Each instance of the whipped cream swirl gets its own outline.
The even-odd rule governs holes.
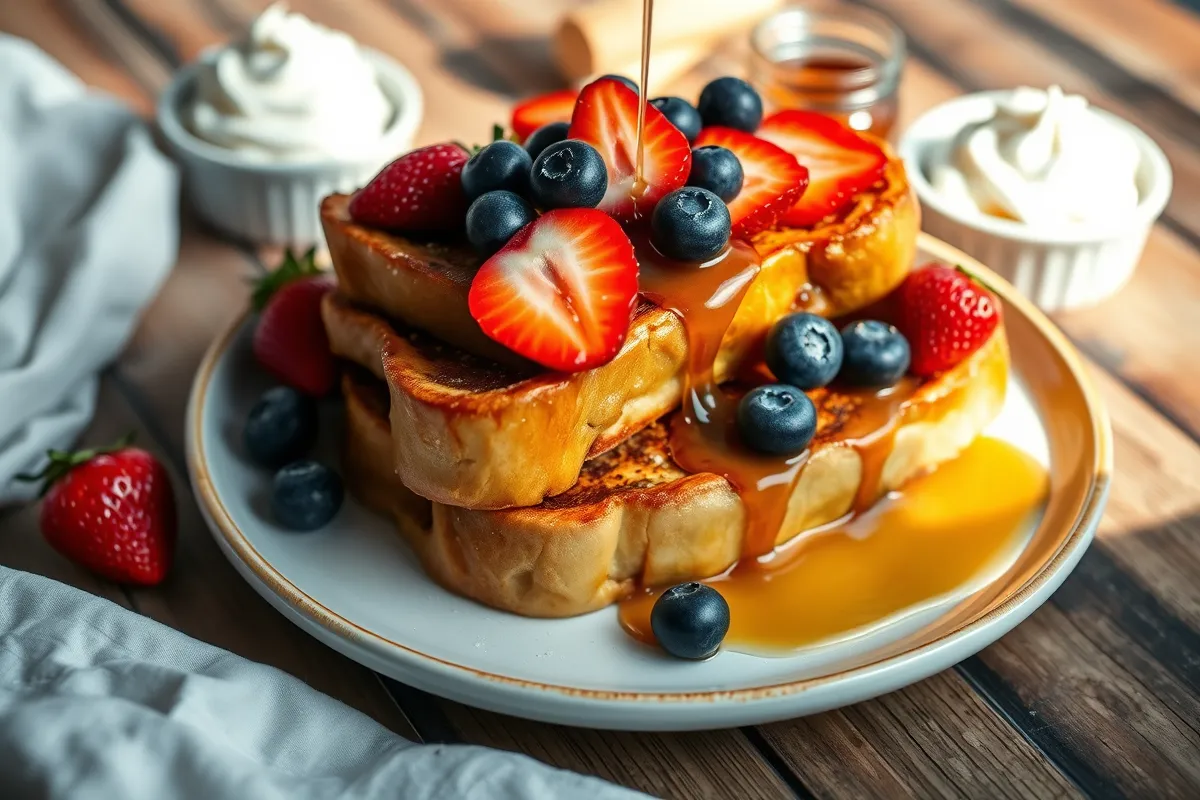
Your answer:
[[[185,116],[194,135],[212,144],[265,160],[290,161],[322,159],[361,160],[379,147],[384,131],[396,113],[379,83],[376,71],[352,37],[317,24],[277,3],[267,8],[252,25],[244,39],[220,51],[201,68],[191,109]]]
[[[1045,91],[1026,87],[1019,88],[995,103],[991,117],[967,126],[952,141],[940,161],[931,165],[929,178],[935,190],[952,203],[998,217],[1005,217],[1038,227],[1070,225],[1100,225],[1122,221],[1136,209],[1139,199],[1136,177],[1140,159],[1137,144],[1130,135],[1088,107],[1084,97],[1066,95],[1054,85]]]

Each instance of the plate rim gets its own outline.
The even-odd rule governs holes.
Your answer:
[[[637,692],[582,688],[493,673],[432,655],[364,628],[328,608],[295,585],[262,556],[236,524],[219,498],[209,473],[202,435],[205,404],[214,370],[250,316],[249,309],[237,315],[207,348],[192,383],[185,417],[186,461],[195,495],[211,531],[228,556],[233,556],[294,613],[336,638],[360,647],[369,645],[379,655],[400,656],[417,668],[433,668],[444,674],[463,674],[521,692],[532,690],[561,696],[565,699],[641,705],[732,702],[745,704],[757,700],[790,696],[827,684],[865,678],[874,673],[886,672],[980,634],[1019,609],[1056,577],[1060,583],[1078,560],[1089,543],[1107,499],[1112,473],[1112,435],[1108,412],[1076,348],[1045,314],[1001,277],[970,256],[925,232],[918,234],[917,250],[937,260],[965,266],[998,294],[1006,306],[1015,307],[1062,358],[1085,401],[1096,451],[1085,500],[1059,548],[1030,578],[991,611],[911,649],[825,675],[737,689],[678,692]]]

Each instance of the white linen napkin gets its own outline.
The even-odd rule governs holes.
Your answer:
[[[396,736],[367,717],[314,690],[292,676],[207,645],[107,601],[43,577],[0,567],[0,797],[58,800],[274,800],[383,800],[505,800],[546,798],[620,800],[644,796],[598,780],[555,769],[524,756],[466,745],[419,745]]]
[[[13,475],[39,466],[47,449],[68,447],[93,415],[98,371],[118,354],[135,326],[137,314],[153,295],[175,260],[178,245],[177,176],[173,164],[156,150],[147,127],[123,104],[93,92],[43,52],[24,40],[0,34],[0,505],[32,496],[38,487],[12,482]]]

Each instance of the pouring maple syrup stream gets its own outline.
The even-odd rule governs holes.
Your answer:
[[[730,603],[732,622],[726,644],[736,649],[785,651],[865,626],[961,586],[1014,550],[1016,533],[1046,490],[1046,471],[1019,450],[996,440],[980,440],[958,460],[916,483],[901,496],[879,503],[882,471],[903,409],[911,402],[918,383],[910,377],[883,391],[861,390],[840,393],[839,401],[853,406],[849,421],[835,432],[840,443],[857,451],[863,468],[858,490],[847,519],[800,537],[776,553],[774,544],[787,520],[789,503],[812,450],[788,458],[754,453],[742,443],[735,424],[739,391],[723,389],[719,350],[723,339],[762,268],[758,253],[750,243],[734,239],[723,253],[705,263],[680,263],[661,256],[643,233],[633,233],[643,296],[680,318],[687,338],[688,365],[683,388],[683,407],[670,422],[671,457],[687,472],[720,474],[735,488],[745,508],[746,527],[740,561],[724,574],[711,579]],[[634,637],[653,643],[648,617],[661,589],[637,594],[619,606],[620,624]],[[653,0],[643,0],[641,93],[648,87]],[[637,198],[643,191],[645,101],[639,105],[633,194]],[[983,510],[983,522],[962,539],[949,508]],[[1007,475],[1008,492],[996,495],[995,474]],[[966,486],[990,487],[964,496]]]
[[[643,175],[644,161],[644,147],[643,138],[645,122],[646,95],[649,75],[649,59],[651,39],[653,8],[653,0],[643,0],[643,12],[640,69],[640,93],[642,100],[638,106],[634,181],[632,191],[634,197],[639,197],[644,193],[646,186]]]

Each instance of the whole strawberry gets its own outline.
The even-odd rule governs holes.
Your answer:
[[[24,481],[44,480],[40,525],[44,538],[60,554],[103,578],[119,583],[152,586],[161,582],[171,567],[177,533],[176,507],[171,484],[165,468],[147,451],[127,446],[128,438],[112,447],[75,452],[49,451],[50,464],[39,474],[18,476]]]
[[[393,161],[352,197],[349,207],[352,218],[360,224],[387,229],[418,231],[439,231],[454,230],[463,227],[468,203],[461,181],[461,173],[470,155],[463,147],[452,143],[442,143],[417,149]]]
[[[897,326],[909,341],[911,352],[910,372],[921,377],[930,377],[955,366],[976,351],[990,336],[1000,322],[1000,307],[997,298],[985,287],[963,270],[934,264],[917,270],[910,274],[900,288],[897,297]]]
[[[322,297],[334,288],[335,282],[315,265],[313,249],[298,258],[288,251],[281,266],[262,279],[254,291],[252,302],[260,314],[253,340],[253,351],[260,364],[279,380],[310,395],[321,396],[331,392],[336,379],[336,363],[332,354],[320,310]]]

